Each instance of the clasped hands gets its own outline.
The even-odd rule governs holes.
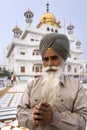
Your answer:
[[[32,117],[33,115],[33,121],[34,125],[39,126],[37,125],[50,124],[51,123],[52,117],[53,114],[52,109],[50,105],[51,104],[49,104],[46,102],[42,102],[40,103],[36,105],[35,105],[32,115],[33,113]]]

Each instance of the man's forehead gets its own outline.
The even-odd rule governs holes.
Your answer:
[[[58,53],[57,53],[53,50],[50,48],[49,47],[43,56],[43,57],[47,56],[45,57],[49,56],[47,57],[51,56],[54,56],[55,55],[59,57]]]

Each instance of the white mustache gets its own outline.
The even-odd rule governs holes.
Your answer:
[[[58,69],[58,67],[52,66],[51,67],[49,66],[45,68],[44,69],[45,72],[50,71],[57,71]]]

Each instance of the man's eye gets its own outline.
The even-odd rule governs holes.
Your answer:
[[[58,56],[52,56],[51,59],[53,60],[57,60],[58,58]]]
[[[43,60],[44,61],[48,61],[50,59],[48,57],[44,57]]]

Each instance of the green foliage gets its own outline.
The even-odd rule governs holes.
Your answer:
[[[7,70],[2,71],[4,72],[0,72],[0,77],[6,77],[7,76],[10,80],[11,78],[11,73]]]

